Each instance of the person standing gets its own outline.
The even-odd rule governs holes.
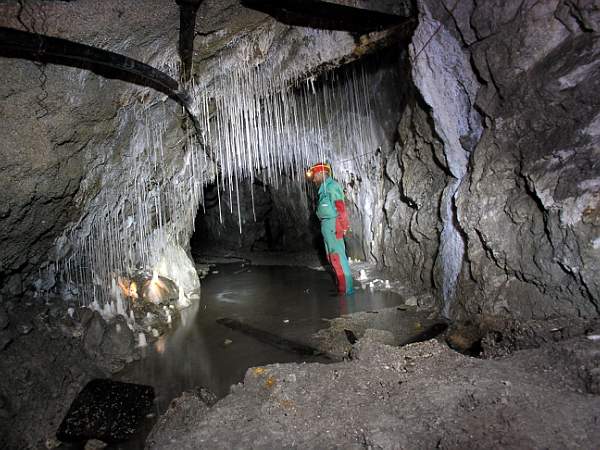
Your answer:
[[[345,249],[344,236],[349,228],[349,222],[346,210],[344,193],[340,184],[332,178],[331,165],[324,163],[317,163],[307,170],[306,175],[318,188],[318,205],[315,212],[321,223],[321,230],[324,240],[325,248],[328,260],[332,266],[336,276],[337,286],[340,293],[353,294],[353,282],[350,267]]]

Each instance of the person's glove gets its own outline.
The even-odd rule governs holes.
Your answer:
[[[349,222],[346,210],[344,200],[336,200],[335,203],[335,207],[337,211],[336,226],[336,239],[342,239],[349,228]]]

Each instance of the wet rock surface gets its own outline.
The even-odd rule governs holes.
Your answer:
[[[578,376],[572,355],[582,351],[586,367],[593,369],[600,344],[585,338],[578,338],[558,344],[550,344],[534,350],[521,351],[503,360],[481,360],[460,355],[434,340],[410,345],[399,349],[363,339],[355,345],[352,361],[327,365],[315,364],[279,364],[249,369],[242,384],[232,387],[230,395],[208,410],[195,396],[187,395],[177,400],[155,428],[147,442],[148,448],[267,448],[296,446],[306,448],[479,448],[512,447],[545,448],[557,446],[563,448],[592,448],[600,437],[597,425],[600,415],[600,401],[583,379]]]

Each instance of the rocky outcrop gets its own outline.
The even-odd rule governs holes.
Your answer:
[[[464,8],[454,21],[459,37],[470,50],[474,68],[482,84],[475,106],[486,116],[486,128],[471,157],[469,179],[461,185],[456,204],[458,220],[466,235],[467,252],[460,280],[458,297],[465,312],[516,316],[526,318],[544,318],[561,315],[588,316],[598,315],[600,302],[598,279],[599,248],[596,242],[599,231],[596,211],[599,205],[598,126],[600,102],[588,94],[598,89],[600,66],[596,63],[600,49],[598,30],[593,30],[595,3],[553,2],[506,2],[492,11],[480,7]]]
[[[594,22],[597,9],[594,2],[504,2],[493,8],[469,2],[446,3],[424,1],[420,3],[420,22],[410,48],[410,68],[414,86],[400,123],[396,157],[388,158],[388,174],[393,182],[387,194],[388,244],[382,255],[385,264],[416,285],[435,290],[446,315],[463,318],[484,315],[542,319],[559,316],[593,316],[599,313],[598,270],[599,255],[597,210],[599,191],[597,155],[599,150],[598,127],[599,101],[588,93],[597,90],[599,37]]]
[[[211,408],[206,408],[198,398],[188,394],[177,400],[155,428],[146,443],[149,449],[226,448],[271,448],[275,447],[330,448],[487,448],[528,446],[536,449],[556,445],[562,448],[593,447],[600,437],[594,422],[600,407],[593,393],[597,385],[587,383],[577,376],[577,369],[565,371],[585,361],[585,368],[592,371],[598,362],[589,360],[599,344],[583,338],[519,353],[500,361],[481,360],[460,355],[433,340],[397,349],[364,337],[353,347],[353,361],[333,364],[278,364],[248,369],[243,384],[233,386],[231,394]]]

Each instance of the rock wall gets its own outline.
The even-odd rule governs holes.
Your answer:
[[[443,145],[434,133],[426,106],[414,90],[409,97],[398,127],[398,139],[395,149],[395,153],[388,158],[385,169],[385,173],[388,180],[384,207],[385,225],[382,240],[388,244],[382,254],[383,266],[398,276],[407,284],[426,291],[431,290],[440,285],[440,280],[434,274],[435,258],[439,251],[442,224],[440,210],[443,190],[449,178],[440,161]]]
[[[180,257],[188,247],[198,206],[202,199],[202,186],[214,176],[213,166],[201,147],[188,140],[177,105],[150,90],[102,78],[88,72],[50,65],[37,68],[33,63],[2,58],[0,70],[8,81],[0,86],[4,119],[0,188],[2,199],[0,239],[5,250],[0,255],[0,290],[11,297],[27,290],[43,294],[60,289],[67,301],[106,304],[110,299],[110,284],[119,273],[176,265],[187,294],[198,289],[198,278],[188,275],[194,269],[188,258]],[[267,16],[241,7],[238,1],[206,1],[199,12],[194,61],[195,85],[192,89],[199,115],[209,98],[231,73],[259,65],[265,74],[278,74],[279,87],[292,83],[300,76],[322,71],[325,66],[359,58],[385,34],[376,34],[366,42],[357,42],[350,34],[283,26]],[[57,36],[93,45],[136,58],[178,78],[176,48],[179,18],[176,2],[111,1],[99,3],[88,0],[70,3],[28,1],[19,21],[17,4],[0,5],[0,25]]]
[[[412,76],[418,96],[427,105],[419,111],[408,107],[400,124],[399,159],[388,164],[398,183],[388,195],[393,205],[404,198],[400,213],[391,206],[389,213],[416,218],[411,222],[404,218],[394,240],[401,256],[417,261],[425,274],[424,286],[435,285],[448,314],[459,317],[483,314],[529,318],[545,318],[559,315],[588,316],[598,315],[600,300],[598,288],[598,208],[599,204],[598,135],[600,103],[594,93],[599,86],[598,2],[530,1],[495,2],[493,7],[473,2],[422,2],[420,23],[411,46]],[[411,190],[427,195],[413,177],[438,180],[433,190],[438,204],[427,214]],[[429,218],[425,233],[411,235],[428,243],[409,245],[408,231],[420,224],[419,215]],[[435,143],[416,159],[417,164],[407,168],[406,161],[430,139]],[[454,230],[445,236],[449,223]],[[448,283],[454,283],[457,288],[448,290]],[[433,138],[422,138],[433,130]],[[432,257],[437,261],[431,272]]]
[[[598,210],[600,197],[599,132],[600,100],[589,93],[597,91],[600,81],[598,19],[598,2],[510,2],[498,10],[492,18],[477,7],[470,13],[477,40],[471,44],[474,64],[484,84],[476,102],[489,123],[471,161],[472,170],[469,184],[461,187],[462,198],[458,205],[459,217],[468,235],[468,262],[471,269],[463,273],[460,285],[466,311],[540,318],[559,315],[590,316],[600,312],[598,225]],[[485,286],[485,296],[479,288],[474,283]]]
[[[25,61],[2,58],[0,70],[7,81],[0,87],[3,100],[1,185],[3,207],[0,238],[4,249],[0,257],[0,287],[8,294],[19,294],[26,289],[50,290],[55,280],[54,273],[67,258],[82,248],[94,224],[101,227],[101,220],[120,208],[130,192],[135,179],[131,169],[150,165],[154,154],[138,139],[136,148],[133,141],[147,130],[141,119],[162,113],[175,126],[178,121],[175,106],[148,90],[119,81],[105,79],[85,71],[52,65],[40,67]],[[98,4],[84,1],[76,4],[28,2],[22,20],[30,31],[42,32],[117,51],[167,70],[175,51],[176,32],[169,25],[177,21],[177,7],[166,8],[160,13],[154,11],[142,18],[136,9],[105,2]],[[24,28],[17,20],[17,5],[6,4],[1,7],[2,26]],[[176,142],[178,127],[172,126],[169,144]],[[93,242],[95,254],[103,242]]]

